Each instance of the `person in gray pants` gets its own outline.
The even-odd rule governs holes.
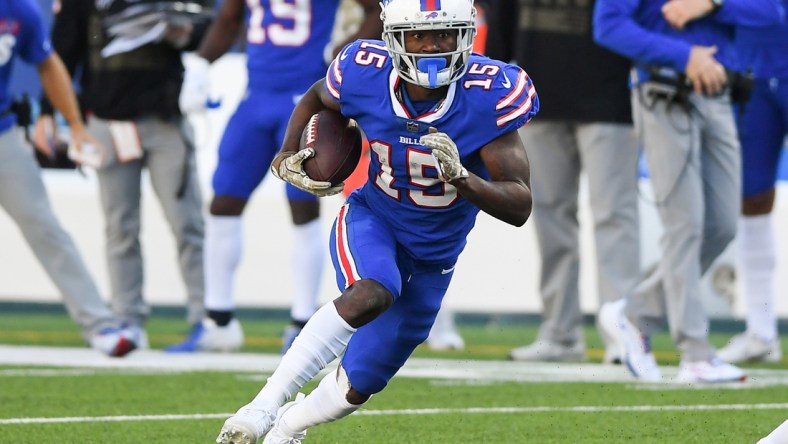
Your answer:
[[[123,356],[135,349],[136,344],[130,332],[121,328],[121,323],[104,302],[71,237],[61,226],[51,207],[32,147],[24,138],[22,129],[16,126],[16,116],[10,111],[11,103],[8,83],[0,80],[0,109],[7,110],[0,114],[0,205],[15,222],[40,263],[62,295],[69,314],[80,327],[84,338],[92,348],[111,356]],[[52,50],[43,30],[44,26],[36,3],[31,0],[0,0],[0,22],[18,24],[16,35],[0,33],[2,41],[11,45],[9,56],[0,56],[0,79],[9,78],[15,58],[19,58],[36,66],[45,92],[70,125],[72,142],[78,149],[96,142],[86,130],[77,106],[70,79],[61,59]]]
[[[142,348],[148,344],[144,326],[151,311],[143,296],[144,285],[142,248],[139,238],[141,227],[141,203],[143,170],[147,169],[151,183],[175,240],[181,277],[185,284],[187,318],[193,331],[201,329],[201,321],[205,317],[204,298],[203,249],[204,227],[201,198],[190,126],[178,110],[178,98],[183,77],[182,52],[195,48],[208,24],[182,20],[184,16],[173,22],[162,22],[167,30],[152,41],[142,39],[137,46],[131,45],[119,49],[108,30],[108,25],[120,17],[142,18],[136,14],[149,14],[153,27],[167,4],[139,4],[117,1],[109,3],[90,0],[63,1],[52,31],[53,45],[72,73],[82,68],[80,105],[88,112],[88,127],[105,149],[93,159],[82,158],[82,162],[96,168],[102,207],[106,225],[106,252],[114,312],[127,324]],[[164,9],[167,14],[181,14],[175,9]],[[127,8],[134,8],[134,15],[126,14]]]
[[[740,205],[740,147],[733,115],[733,100],[739,97],[736,71],[741,69],[733,38],[736,26],[763,27],[780,23],[785,12],[777,0],[630,0],[597,0],[594,15],[594,37],[598,43],[631,59],[634,65],[630,79],[633,116],[647,160],[654,199],[663,230],[660,242],[662,256],[658,266],[641,282],[633,295],[624,300],[606,304],[600,309],[599,323],[620,345],[627,367],[636,378],[647,381],[661,380],[661,374],[648,339],[667,322],[671,335],[682,357],[676,381],[686,383],[717,383],[741,381],[747,377],[742,370],[717,358],[716,350],[709,340],[709,321],[700,297],[702,277],[735,236]]]
[[[529,345],[513,349],[509,355],[513,360],[581,362],[587,358],[580,299],[580,251],[578,210],[581,181],[586,178],[596,249],[597,292],[600,303],[618,300],[630,294],[637,284],[640,271],[638,197],[638,148],[634,136],[626,78],[631,64],[628,60],[594,44],[591,30],[593,2],[528,2],[512,5],[519,8],[519,15],[506,11],[506,17],[519,16],[512,52],[517,60],[528,64],[529,74],[537,83],[539,96],[548,104],[532,122],[519,130],[533,168],[531,177],[534,196],[534,220],[541,259],[540,292],[543,307],[542,322],[536,341]],[[603,361],[618,362],[618,348],[606,345]]]

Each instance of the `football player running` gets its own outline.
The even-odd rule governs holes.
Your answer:
[[[527,155],[517,132],[538,110],[538,99],[530,78],[518,67],[472,53],[475,9],[472,0],[386,0],[382,1],[383,41],[358,40],[346,46],[328,68],[327,77],[316,82],[298,103],[289,122],[282,148],[271,168],[276,176],[313,194],[324,195],[342,191],[326,182],[305,181],[301,163],[314,153],[309,149],[298,152],[300,135],[311,115],[327,107],[357,121],[370,141],[371,159],[367,183],[349,196],[334,222],[329,246],[341,296],[321,307],[311,318],[257,396],[225,422],[216,443],[250,444],[265,435],[264,443],[300,443],[309,427],[343,418],[361,407],[374,394],[380,392],[429,333],[479,209],[513,226],[522,226],[530,216],[532,202]],[[299,393],[293,402],[284,404],[325,367],[342,354],[341,363],[306,397]]]

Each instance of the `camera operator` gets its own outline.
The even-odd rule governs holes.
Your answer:
[[[186,290],[187,321],[195,328],[205,316],[204,303],[203,243],[204,229],[201,198],[190,124],[180,113],[178,102],[184,71],[181,53],[195,49],[208,24],[202,11],[212,2],[205,0],[184,2],[140,0],[117,0],[111,1],[73,0],[62,2],[53,24],[52,45],[71,73],[80,73],[81,103],[86,113],[89,128],[103,148],[89,156],[84,151],[74,158],[80,163],[96,169],[101,203],[106,226],[106,253],[113,308],[141,348],[147,347],[147,337],[144,327],[151,310],[144,297],[143,251],[140,245],[142,184],[143,170],[147,170],[152,187],[160,203],[176,244],[180,274]],[[39,129],[47,125],[43,116],[36,125]]]
[[[598,43],[631,59],[634,65],[631,77],[633,117],[647,160],[657,208],[664,230],[660,244],[662,256],[660,264],[638,287],[637,291],[627,300],[601,308],[600,318],[622,342],[628,366],[636,377],[649,380],[660,379],[660,372],[648,343],[649,336],[667,319],[671,335],[682,356],[678,381],[719,383],[746,379],[743,370],[716,359],[716,351],[708,339],[708,319],[700,299],[702,276],[735,236],[740,205],[740,148],[733,116],[731,72],[741,71],[733,39],[736,26],[757,27],[772,26],[784,19],[782,4],[775,0],[600,0],[595,4],[594,35]]]

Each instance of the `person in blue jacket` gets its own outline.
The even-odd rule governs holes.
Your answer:
[[[788,21],[781,25],[767,28],[739,28],[736,32],[736,44],[742,58],[742,65],[752,70],[754,82],[751,98],[736,117],[742,151],[742,215],[739,234],[740,260],[745,293],[746,331],[734,337],[719,353],[720,358],[733,362],[758,361],[779,362],[782,356],[774,304],[775,244],[771,213],[774,205],[777,170],[784,140],[788,133]],[[784,8],[788,9],[788,1],[782,0]]]
[[[630,76],[633,117],[648,164],[655,203],[664,231],[660,243],[662,256],[658,267],[643,280],[630,298],[604,305],[600,311],[600,325],[618,341],[627,367],[639,379],[654,381],[662,377],[651,350],[648,337],[667,319],[671,335],[682,356],[677,381],[714,383],[744,380],[746,376],[742,370],[717,358],[715,349],[708,340],[709,323],[700,297],[702,276],[735,236],[740,205],[740,147],[733,114],[732,97],[736,97],[741,65],[733,40],[736,27],[758,28],[776,25],[784,19],[785,10],[777,0],[599,0],[594,11],[594,39],[600,44],[631,59],[634,66]]]

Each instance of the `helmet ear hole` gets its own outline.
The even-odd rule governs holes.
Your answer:
[[[472,51],[475,34],[475,23],[476,11],[472,0],[456,0],[440,2],[424,2],[420,0],[383,0],[381,16],[383,23],[383,32],[382,36],[399,77],[408,82],[431,89],[445,86],[458,80],[466,71],[468,58]],[[405,33],[409,31],[434,31],[437,30],[457,30],[457,46],[450,51],[430,55],[426,57],[422,54],[406,52],[405,43]],[[441,67],[433,62],[421,64],[421,60],[442,59],[443,63]]]

